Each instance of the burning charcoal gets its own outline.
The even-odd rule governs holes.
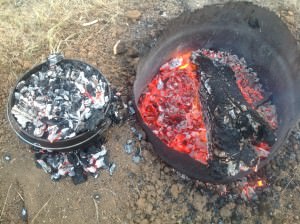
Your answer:
[[[138,139],[140,141],[144,138],[143,134],[137,131],[137,129],[133,127],[130,128],[133,133]]]
[[[15,105],[14,105],[11,111],[11,112],[15,117],[16,118],[18,123],[20,124],[22,128],[26,128],[26,124],[33,121],[33,117],[31,117],[28,113],[21,110]]]
[[[75,176],[75,169],[73,167],[69,170],[68,175],[68,176],[72,177]]]
[[[43,152],[45,151],[39,151],[37,150],[39,149],[33,149],[36,150],[39,152],[37,152],[34,154],[35,160],[43,160],[47,158],[47,153]]]
[[[96,160],[100,157],[104,157],[102,156],[106,155],[107,151],[106,149],[102,149],[102,150],[92,155],[92,158]]]
[[[206,130],[202,112],[200,100],[198,96],[199,88],[199,83],[196,72],[189,59],[190,55],[187,54],[171,60],[162,66],[159,72],[148,85],[146,90],[141,96],[139,100],[139,109],[144,121],[163,142],[169,147],[180,152],[185,153],[207,166],[208,155],[207,146]]]
[[[134,109],[132,101],[128,101],[128,110],[130,115],[134,115],[135,113],[135,109]]]
[[[130,127],[131,130],[134,135],[138,134],[137,133],[137,129],[133,127]]]
[[[87,176],[82,167],[76,167],[74,170],[75,174],[76,175],[72,176],[73,183],[76,185],[80,184],[86,181],[87,180]]]
[[[47,173],[51,173],[52,170],[50,166],[44,161],[40,159],[35,161],[40,165],[40,167]]]
[[[99,169],[106,169],[111,170],[110,173],[112,173],[115,168],[113,164],[111,164],[113,167],[106,165],[109,164],[107,154],[107,148],[103,145],[98,145],[104,143],[103,139],[99,138],[96,144],[100,147],[93,145],[85,149],[76,150],[69,152],[52,152],[47,150],[35,149],[36,153],[35,154],[36,163],[48,173],[51,174],[51,180],[58,181],[62,178],[68,176],[72,177],[74,184],[78,184],[83,182],[87,179],[87,175],[89,174],[96,178],[99,176]]]
[[[77,134],[90,130],[94,130],[105,121],[107,116],[105,111],[110,99],[108,83],[100,73],[91,67],[78,62],[69,62],[63,61],[63,54],[53,54],[49,56],[47,65],[43,65],[41,70],[32,74],[25,80],[23,80],[18,83],[14,93],[15,103],[12,108],[11,113],[22,128],[29,133],[39,138],[45,138],[52,143],[64,139],[74,138]]]
[[[61,179],[61,175],[59,173],[55,173],[51,175],[51,180],[55,181],[59,181]]]
[[[97,172],[97,168],[94,166],[89,166],[91,167],[86,167],[85,169],[86,171],[91,173],[94,174]]]
[[[106,167],[105,161],[104,157],[100,157],[102,158],[97,159],[94,165],[97,169],[99,168]]]
[[[128,109],[129,109],[129,113],[130,115],[134,115],[135,113],[135,109],[131,106],[129,106]]]
[[[228,176],[234,176],[239,172],[239,168],[237,167],[237,163],[236,165],[233,161],[229,161],[227,164],[227,170]]]
[[[197,51],[187,53],[172,59],[159,68],[159,72],[147,86],[140,97],[138,107],[143,120],[152,130],[168,147],[189,155],[194,159],[209,167],[209,171],[215,178],[224,178],[224,176],[234,176],[242,170],[246,171],[250,169],[256,170],[261,158],[267,157],[272,146],[276,140],[274,132],[278,124],[276,109],[270,100],[271,93],[264,91],[257,75],[252,69],[247,67],[245,60],[225,52],[202,49]],[[132,133],[137,133],[134,128]]]
[[[125,145],[124,144],[124,149],[127,154],[131,154],[133,151],[135,146],[134,145],[134,141],[130,139],[128,140],[127,141]]]
[[[116,165],[117,164],[113,163],[109,165],[109,172],[110,176],[112,176],[116,169]]]
[[[117,96],[117,93],[113,93],[112,98],[111,106],[110,115],[111,118],[114,123],[118,124],[126,118],[128,113],[127,110],[124,105],[125,99],[124,100],[119,96]]]
[[[68,161],[75,166],[78,166],[79,165],[79,161],[78,156],[74,153],[69,153],[67,156]]]
[[[140,146],[138,147],[137,147],[136,151],[133,156],[132,159],[132,160],[134,163],[138,163],[143,159],[142,155],[142,151]]]
[[[67,175],[71,176],[75,176],[73,175],[74,167],[72,164],[67,164],[69,165],[63,165],[58,168],[58,174],[62,176],[67,176]],[[64,163],[66,163],[65,161]],[[79,167],[78,165],[77,167]],[[72,175],[69,175],[70,174]]]
[[[99,147],[98,149],[95,145],[91,145],[93,146],[88,147],[87,152],[89,154],[97,154],[95,153],[99,152]]]
[[[133,162],[138,164],[138,162],[139,164],[142,159],[142,157],[141,157],[137,155],[138,156],[134,155],[132,158],[132,160]]]
[[[27,83],[23,80],[19,82],[16,87],[17,90],[21,90],[26,84]]]
[[[49,164],[52,168],[56,169],[60,168],[59,167],[63,162],[63,158],[58,155],[52,155],[54,156],[49,156],[46,158],[47,164]]]

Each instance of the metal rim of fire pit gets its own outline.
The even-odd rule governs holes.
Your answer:
[[[80,146],[87,145],[100,134],[102,134],[108,127],[111,123],[110,119],[107,119],[104,123],[97,126],[96,130],[92,131],[89,130],[79,134],[72,138],[68,139],[60,140],[56,142],[50,143],[47,139],[39,138],[29,134],[23,129],[19,125],[14,117],[11,113],[11,109],[14,103],[13,95],[16,89],[16,85],[10,92],[8,101],[7,106],[7,118],[11,127],[16,134],[20,139],[26,143],[35,147],[49,150],[58,151],[68,151],[80,148]],[[98,72],[102,79],[106,82],[108,91],[108,95],[109,99],[105,109],[104,114],[107,114],[110,108],[111,92],[110,85],[108,81],[99,70],[87,63],[80,60],[72,59],[64,59],[57,64],[63,63],[74,62],[91,67]],[[18,79],[17,84],[23,80],[27,79],[28,77],[41,69],[47,62],[44,62],[34,67],[29,70],[23,75]]]
[[[212,171],[207,168],[202,164],[191,158],[187,155],[176,151],[166,146],[152,131],[144,122],[138,109],[138,100],[143,90],[156,74],[160,66],[179,53],[184,53],[191,50],[202,48],[223,50],[232,52],[240,57],[244,57],[249,66],[252,67],[265,82],[267,77],[270,84],[271,92],[275,94],[274,102],[278,110],[279,122],[279,126],[277,131],[277,142],[273,145],[270,155],[258,165],[259,169],[268,163],[282,146],[292,127],[299,118],[300,104],[299,99],[300,93],[296,86],[300,86],[300,55],[296,40],[292,35],[285,24],[272,12],[248,2],[239,2],[237,3],[228,3],[220,5],[214,5],[206,6],[202,9],[181,16],[172,21],[161,38],[145,57],[139,62],[136,79],[134,85],[134,102],[136,109],[138,118],[150,141],[153,145],[156,152],[164,161],[189,177],[212,183],[225,183],[239,179],[255,171],[240,171],[236,176],[227,176],[216,179],[212,177]],[[256,48],[247,55],[244,55],[245,51],[252,48]]]

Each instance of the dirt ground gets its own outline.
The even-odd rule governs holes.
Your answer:
[[[286,182],[270,186],[271,196],[265,203],[257,204],[257,210],[245,203],[226,203],[215,210],[208,208],[208,204],[221,203],[217,201],[218,195],[204,193],[201,189],[204,183],[187,179],[162,162],[152,151],[151,146],[143,141],[143,153],[144,161],[139,164],[132,163],[131,156],[124,153],[123,146],[128,138],[132,138],[130,126],[135,125],[135,121],[127,121],[123,125],[110,128],[106,135],[110,158],[118,166],[112,177],[104,170],[97,179],[91,177],[83,184],[75,186],[69,178],[56,182],[51,181],[48,175],[36,167],[28,146],[20,141],[11,130],[6,118],[6,104],[10,89],[21,75],[34,65],[43,62],[50,51],[62,51],[67,58],[81,59],[99,68],[112,84],[125,94],[130,95],[130,90],[134,80],[135,67],[139,59],[153,44],[157,35],[166,25],[167,21],[186,11],[194,10],[208,4],[228,2],[220,0],[168,0],[164,1],[154,0],[150,1],[142,0],[90,0],[46,1],[0,0],[0,75],[1,79],[0,86],[1,113],[0,120],[0,223],[144,223],[300,223],[300,202],[296,199],[300,197],[299,142],[295,140],[292,145],[287,143],[287,147],[293,147],[295,159],[288,162],[288,169],[278,170],[278,178]],[[280,16],[300,43],[300,0],[283,1],[277,0],[255,0],[254,3],[268,8]],[[124,45],[117,56],[113,54],[113,47],[119,39]],[[21,208],[27,208],[28,218],[22,221]],[[7,162],[2,158],[9,153],[13,160]],[[270,165],[270,169],[277,169],[275,163]],[[95,199],[95,194],[99,194],[101,198]],[[97,21],[92,24],[86,24],[93,21]],[[129,10],[139,10],[134,12]],[[275,206],[275,202],[280,204]]]

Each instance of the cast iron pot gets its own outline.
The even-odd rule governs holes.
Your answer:
[[[279,126],[276,132],[277,140],[273,146],[270,154],[268,158],[260,163],[259,168],[267,164],[278,150],[283,149],[282,145],[287,137],[291,128],[293,127],[299,116],[300,97],[300,56],[296,41],[284,23],[272,12],[260,7],[256,6],[251,3],[241,2],[237,3],[231,3],[207,6],[200,10],[187,14],[181,16],[170,22],[167,30],[156,44],[156,47],[151,49],[148,55],[139,62],[136,79],[134,85],[134,101],[137,111],[138,118],[149,139],[158,155],[167,163],[176,169],[192,178],[215,183],[224,183],[237,180],[253,171],[241,172],[234,176],[215,177],[211,167],[207,167],[198,162],[187,155],[176,151],[166,146],[150,129],[143,121],[137,107],[138,101],[141,94],[147,85],[157,73],[161,65],[176,55],[201,48],[220,50],[230,52],[240,57],[244,57],[249,67],[253,68],[257,73],[265,89],[273,93],[272,101],[276,105],[279,121]]]
[[[16,89],[16,85],[12,90],[8,99],[7,114],[8,120],[13,130],[20,139],[26,143],[35,147],[40,148],[56,151],[69,151],[83,147],[87,147],[88,145],[92,144],[95,139],[106,130],[111,123],[111,121],[108,117],[105,122],[100,123],[95,130],[91,131],[91,130],[81,133],[70,139],[60,140],[56,142],[50,143],[47,139],[36,137],[26,132],[18,123],[15,118],[11,113],[11,110],[15,102],[14,93]],[[98,73],[107,84],[107,88],[109,99],[108,103],[104,111],[105,116],[107,115],[110,107],[111,91],[107,80],[97,69],[90,65],[86,63],[79,60],[69,59],[64,59],[57,64],[66,63],[76,63],[81,66],[89,66],[94,72]],[[44,65],[45,67],[47,62],[45,62],[36,66],[27,72],[19,79],[17,83],[23,80],[25,80],[33,74],[41,70]]]

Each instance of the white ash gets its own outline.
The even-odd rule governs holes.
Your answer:
[[[80,133],[90,130],[94,130],[105,118],[105,110],[110,99],[109,95],[108,84],[101,74],[93,68],[83,63],[75,61],[62,61],[62,55],[51,55],[48,60],[48,64],[43,66],[41,70],[33,74],[28,78],[19,82],[16,87],[14,94],[15,102],[12,108],[11,112],[21,127],[31,134],[37,137],[47,138],[51,142],[71,138]]]

